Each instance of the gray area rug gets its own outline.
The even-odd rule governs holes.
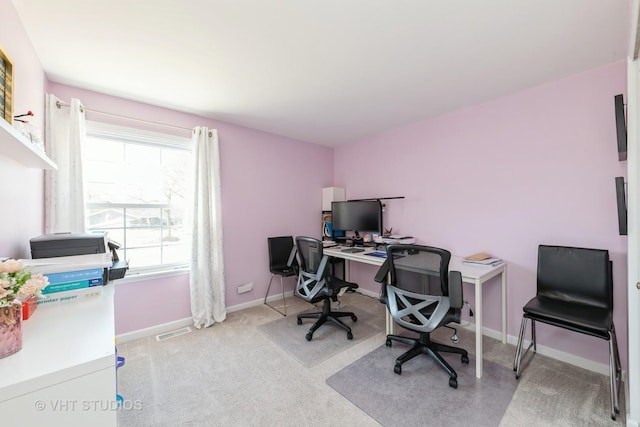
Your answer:
[[[350,318],[344,318],[344,322],[351,327],[354,339],[348,340],[344,330],[328,322],[315,331],[311,341],[306,341],[305,335],[316,319],[304,319],[301,325],[297,325],[297,315],[293,314],[259,326],[257,329],[269,337],[276,344],[290,354],[304,366],[310,368],[317,365],[341,352],[346,350],[376,334],[384,330],[384,318],[377,313],[375,314],[354,306],[343,306],[340,311],[354,312],[358,320],[353,323]],[[305,312],[316,312],[322,310],[320,306]]]
[[[469,353],[470,363],[463,366],[458,355],[442,354],[458,374],[458,389],[449,388],[447,373],[429,357],[419,356],[403,364],[402,375],[395,374],[393,370],[396,358],[409,348],[405,345],[395,342],[392,347],[381,346],[325,380],[327,384],[384,426],[498,426],[518,384],[512,370],[488,360],[484,360],[484,372],[482,380],[475,378],[475,357]]]

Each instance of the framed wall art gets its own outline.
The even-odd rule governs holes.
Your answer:
[[[9,123],[12,124],[13,104],[13,67],[11,62],[0,46],[0,117]]]

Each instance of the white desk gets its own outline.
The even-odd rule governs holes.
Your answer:
[[[114,326],[114,284],[103,287],[103,295],[87,297],[78,302],[65,302],[55,305],[38,307],[31,318],[23,322],[23,348],[19,352],[0,360],[0,413],[3,419],[9,419],[8,425],[40,426],[51,425],[76,427],[93,426],[117,426],[115,333]]]
[[[502,341],[505,345],[507,341],[506,298],[506,290],[507,270],[506,263],[491,267],[470,265],[462,262],[462,257],[452,255],[448,269],[461,272],[463,282],[475,284],[475,312],[476,352],[476,377],[481,379],[483,372],[483,363],[482,323],[483,315],[482,288],[484,283],[497,276],[501,275],[502,293],[501,303],[502,319]],[[341,258],[347,261],[351,261],[378,266],[382,265],[386,259],[365,254],[374,250],[374,248],[366,248],[364,252],[351,253],[347,252],[342,252],[341,247],[324,248],[324,255]],[[387,311],[386,322],[387,334],[393,333],[394,323]],[[345,279],[349,281],[349,262],[345,262]]]

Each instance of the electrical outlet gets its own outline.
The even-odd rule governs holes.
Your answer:
[[[252,291],[254,286],[255,285],[251,282],[238,286],[237,290],[238,294],[246,293]]]

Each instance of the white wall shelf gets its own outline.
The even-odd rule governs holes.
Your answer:
[[[36,168],[41,169],[56,170],[57,166],[44,152],[37,148],[23,135],[4,120],[0,118],[0,154],[11,158],[29,168]]]

